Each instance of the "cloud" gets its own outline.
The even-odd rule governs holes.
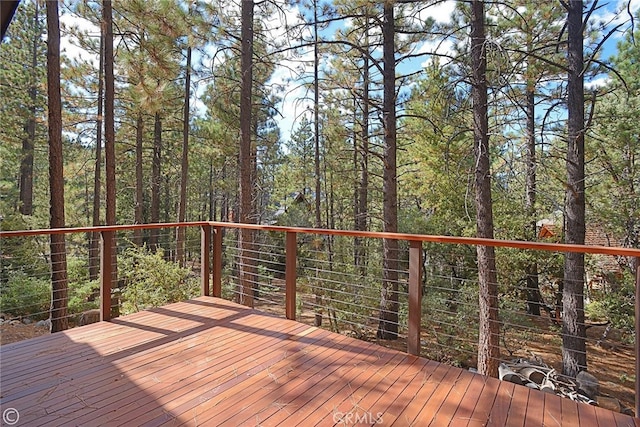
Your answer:
[[[585,81],[584,84],[586,90],[590,90],[595,89],[606,86],[611,80],[609,76],[603,76],[587,81]]]
[[[423,68],[427,66],[431,63],[433,56],[437,56],[441,57],[440,64],[443,65],[447,65],[451,60],[447,58],[453,57],[454,47],[454,42],[450,39],[443,40],[429,41],[424,43],[419,49],[419,52],[429,56],[420,64]]]
[[[72,32],[79,32],[92,35],[96,37],[100,37],[100,28],[88,20],[71,13],[62,13],[60,19],[61,29],[68,29],[62,32],[60,43],[61,52],[71,60],[80,62],[87,61],[91,63],[93,67],[97,69],[99,64],[99,60],[98,56],[91,53],[81,47],[79,42]]]
[[[432,18],[438,23],[446,23],[451,21],[451,16],[455,8],[455,0],[446,0],[437,3],[431,6],[422,9],[419,14],[419,19],[425,21],[430,18]]]

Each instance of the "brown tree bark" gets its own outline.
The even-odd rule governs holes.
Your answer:
[[[104,100],[103,96],[104,88],[103,72],[104,64],[104,28],[101,28],[98,76],[98,98],[96,126],[96,138],[95,157],[94,180],[92,225],[96,226],[100,225],[101,187],[102,149],[103,104]],[[91,235],[89,254],[89,274],[90,280],[96,280],[99,276],[100,261],[99,256],[100,233],[94,231]]]
[[[471,24],[472,101],[473,109],[474,152],[476,161],[475,180],[475,191],[477,236],[484,238],[494,238],[493,224],[488,125],[488,103],[486,73],[487,69],[485,43],[486,43],[484,2],[480,0],[473,0],[471,6],[472,11]],[[494,248],[487,246],[477,246],[479,286],[479,323],[478,372],[484,375],[497,377],[499,361],[499,332],[497,289],[497,278]]]
[[[144,185],[143,178],[143,146],[144,122],[142,112],[139,111],[136,122],[136,164],[135,168],[136,184],[135,186],[136,190],[135,207],[134,211],[135,221],[136,224],[144,224],[144,194],[143,189]],[[134,243],[138,246],[143,246],[143,231],[138,229],[134,230]]]
[[[116,183],[115,150],[115,131],[114,112],[115,92],[114,69],[113,33],[112,22],[112,7],[111,0],[103,0],[103,18],[105,29],[104,47],[105,97],[104,115],[105,151],[106,189],[106,225],[116,225]]]
[[[162,123],[160,113],[156,111],[154,121],[154,139],[152,165],[151,190],[151,223],[156,223],[160,222],[160,200],[161,178],[161,166],[162,144]],[[149,247],[154,251],[157,249],[159,241],[159,233],[158,229],[152,229],[150,233]]]
[[[184,222],[186,218],[187,190],[188,176],[188,160],[189,140],[190,98],[191,62],[191,49],[190,45],[187,49],[185,76],[185,90],[183,120],[183,143],[182,148],[181,171],[180,193],[178,219],[178,222]],[[179,227],[176,232],[177,238],[177,260],[182,268],[185,264],[185,233],[186,229],[183,227]]]
[[[369,148],[369,89],[370,81],[369,58],[366,53],[363,57],[362,82],[363,89],[362,98],[359,102],[362,106],[362,110],[361,147],[354,146],[356,161],[359,162],[360,178],[357,190],[356,203],[355,229],[359,231],[366,231],[367,227],[368,213],[368,198],[369,176],[368,164]],[[355,264],[363,278],[366,274],[366,253],[365,240],[360,238],[354,238],[355,256]],[[365,48],[367,53],[369,52],[369,17],[367,8],[365,15],[366,22],[365,35]]]
[[[583,0],[570,0],[566,3],[568,12],[567,21],[568,47],[567,56],[568,80],[567,95],[568,121],[567,160],[566,158],[567,180],[565,196],[565,242],[571,244],[585,244],[585,173],[584,138],[585,126],[584,103],[584,81],[583,70],[584,66],[583,49]],[[587,369],[586,342],[586,331],[584,321],[584,254],[569,252],[565,254],[564,269],[562,348],[563,360],[563,374],[574,377],[581,371]]]
[[[252,214],[252,191],[253,187],[252,176],[252,103],[253,63],[253,27],[254,5],[253,0],[242,0],[241,10],[241,83],[240,121],[239,172],[239,209],[238,222],[243,223],[251,223],[253,219]],[[253,246],[253,233],[247,229],[240,229],[238,242],[240,255],[239,278],[239,302],[247,306],[253,306],[253,284],[254,280],[253,267],[254,263],[252,250]]]
[[[526,159],[526,183],[525,208],[530,222],[528,235],[531,240],[537,240],[536,200],[537,170],[535,126],[535,84],[534,77],[530,75],[531,71],[527,70],[529,75],[527,83],[526,94],[526,126],[527,132],[526,136],[527,140]],[[527,313],[533,315],[539,316],[542,298],[540,293],[538,275],[538,266],[536,262],[531,262],[525,267],[526,277],[526,283]],[[530,45],[528,51],[533,50]]]
[[[62,136],[62,111],[60,81],[60,34],[58,8],[58,0],[47,0],[46,7],[48,39],[47,46],[47,77],[48,111],[49,163],[50,198],[50,228],[63,228],[65,224],[64,181]],[[65,234],[51,234],[50,241],[52,277],[51,332],[56,332],[68,329],[67,307],[68,303],[68,284]]]
[[[322,228],[321,215],[321,195],[320,140],[319,111],[320,109],[319,102],[319,50],[318,19],[318,5],[316,0],[313,1],[314,12],[314,104],[314,156],[315,202],[315,228]],[[314,290],[316,307],[315,310],[314,325],[320,327],[323,321],[322,306],[322,295],[318,290]]]
[[[36,121],[37,83],[38,55],[38,47],[41,35],[39,12],[39,3],[35,2],[34,24],[35,28],[35,34],[32,45],[30,78],[29,87],[29,98],[30,104],[28,109],[29,114],[25,124],[25,129],[26,135],[22,142],[20,173],[19,194],[20,205],[19,210],[21,214],[29,216],[33,214],[33,184],[34,154],[36,131]]]
[[[320,148],[319,103],[319,47],[317,1],[314,0],[313,4],[314,10],[314,93],[314,168],[315,190],[315,228],[322,228],[321,215],[321,187]]]
[[[388,232],[397,232],[398,221],[397,204],[397,156],[395,94],[395,40],[394,1],[388,0],[384,2],[382,27],[384,72],[383,77],[383,118],[384,138],[383,161],[384,166],[383,175],[383,231]],[[383,239],[383,276],[377,337],[381,339],[398,339],[398,241],[394,239]]]
[[[106,208],[105,221],[107,225],[116,225],[116,174],[115,141],[115,89],[112,9],[111,0],[103,0],[103,25],[105,26],[104,53],[105,104],[104,108],[105,160]],[[115,232],[111,243],[112,251],[112,258],[111,289],[115,288],[117,284],[117,257]],[[111,312],[111,318],[118,317],[119,309],[116,297],[112,295]]]

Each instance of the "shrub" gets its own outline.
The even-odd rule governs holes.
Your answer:
[[[585,309],[587,317],[594,321],[597,320],[609,320],[614,328],[622,330],[626,334],[632,339],[635,326],[634,320],[635,310],[635,290],[634,279],[631,274],[626,273],[619,282],[612,283],[612,290],[607,292],[600,298],[591,302]]]
[[[26,273],[21,271],[9,271],[7,282],[0,287],[0,311],[14,317],[24,317],[28,316],[38,320],[48,318],[51,301],[51,288],[49,278],[44,279],[30,276]]]
[[[96,291],[100,289],[100,284],[98,279],[93,281],[85,281],[69,282],[69,300],[68,305],[69,313],[80,313],[89,310],[99,308],[99,299],[93,298],[96,294]]]
[[[127,248],[119,258],[119,267],[118,276],[121,281],[122,291],[122,315],[191,298],[199,294],[199,282],[197,278],[191,277],[189,269],[182,268],[176,263],[165,261],[162,249],[153,253],[146,247]]]

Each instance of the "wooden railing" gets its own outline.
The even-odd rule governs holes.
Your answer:
[[[640,249],[519,241],[397,233],[369,232],[274,226],[203,221],[199,222],[169,223],[52,229],[9,231],[0,231],[0,238],[7,238],[59,234],[86,233],[100,233],[101,239],[100,252],[100,273],[101,290],[100,308],[102,320],[111,320],[112,265],[113,247],[106,242],[112,242],[116,232],[158,228],[195,227],[200,228],[201,240],[201,295],[222,297],[222,281],[223,229],[247,229],[285,233],[285,312],[288,319],[296,320],[297,242],[298,235],[310,234],[325,236],[347,236],[357,238],[384,239],[394,239],[409,242],[409,258],[407,342],[407,353],[420,355],[421,301],[421,280],[423,273],[423,243],[427,242],[447,244],[468,245],[475,245],[566,253],[571,252],[629,257],[637,258],[636,284],[635,289],[635,366],[636,415],[640,412]]]

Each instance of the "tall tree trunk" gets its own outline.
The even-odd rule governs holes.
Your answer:
[[[354,205],[353,210],[353,224],[354,230],[358,230],[358,221],[360,205],[359,200],[359,183],[357,179],[360,173],[359,148],[359,136],[355,124],[359,122],[358,111],[359,99],[357,93],[353,93],[353,121],[354,125],[352,131],[353,149],[352,157],[354,182],[353,187],[353,201]],[[360,238],[354,236],[354,266],[358,266],[359,262],[358,249],[360,245]]]
[[[313,4],[314,10],[314,100],[314,168],[315,190],[314,200],[315,202],[315,228],[322,228],[321,215],[321,196],[320,151],[319,100],[319,47],[318,24],[318,7],[317,0],[314,0]],[[314,325],[318,327],[322,325],[323,318],[322,311],[322,296],[318,290],[314,290],[315,294],[315,303],[316,307],[315,312]]]
[[[177,208],[173,197],[172,188],[172,181],[168,174],[165,174],[162,178],[162,182],[161,186],[162,192],[160,199],[162,203],[161,210],[161,216],[159,222],[169,222],[169,218],[173,219]],[[172,236],[165,235],[165,239],[159,239],[159,244],[161,247],[163,243],[175,241],[175,229]],[[171,260],[175,262],[175,251],[167,250],[164,255],[167,261]]]
[[[25,129],[26,135],[22,142],[22,156],[20,168],[20,175],[19,194],[20,206],[19,210],[21,214],[29,216],[33,214],[33,182],[34,154],[36,131],[36,113],[37,91],[37,81],[38,57],[37,53],[41,35],[39,12],[39,3],[35,2],[34,22],[35,32],[32,45],[31,68],[29,78],[29,114],[25,124]]]
[[[143,146],[144,122],[142,112],[138,112],[136,123],[136,161],[135,166],[136,186],[135,184],[136,192],[134,216],[135,216],[135,224],[142,224],[145,222],[144,217],[144,204],[143,157]],[[134,232],[134,243],[139,247],[143,245],[143,231],[137,228]]]
[[[527,71],[528,76],[526,92],[526,125],[527,131],[526,136],[527,140],[526,159],[526,188],[525,207],[529,221],[529,239],[534,240],[537,238],[536,213],[536,189],[537,183],[536,172],[537,168],[536,151],[535,124],[535,79],[532,75],[531,66],[529,63]],[[531,261],[525,268],[526,274],[526,282],[527,314],[540,316],[540,307],[542,299],[539,288],[538,271],[538,266],[535,261]],[[532,47],[528,45],[528,51],[532,52]]]
[[[252,151],[251,147],[252,137],[252,122],[253,44],[253,27],[254,5],[253,0],[242,0],[241,9],[241,18],[242,22],[241,35],[241,90],[240,113],[239,182],[239,213],[238,217],[240,223],[252,223]],[[248,229],[241,229],[239,235],[240,264],[239,273],[239,281],[240,289],[239,302],[247,306],[253,306],[253,284],[254,280],[253,273],[252,232]]]
[[[493,224],[488,126],[488,103],[486,73],[485,22],[484,2],[480,0],[472,0],[471,33],[472,91],[474,143],[474,149],[476,162],[475,179],[475,191],[477,236],[483,238],[494,238]],[[497,291],[497,277],[494,248],[487,246],[477,246],[479,286],[479,323],[478,368],[480,374],[497,377],[499,361],[499,329]]]
[[[58,8],[58,0],[47,0],[46,7],[48,39],[47,46],[47,76],[48,110],[49,164],[50,198],[50,228],[63,228],[65,224],[64,183],[62,134],[62,111],[60,81],[60,34]],[[50,241],[52,278],[51,331],[56,332],[68,329],[67,307],[68,303],[68,284],[65,234],[51,234]]]
[[[185,93],[184,102],[183,125],[183,139],[181,169],[180,196],[179,205],[178,222],[184,222],[186,218],[187,190],[188,166],[189,133],[190,103],[191,56],[191,48],[190,45],[187,49],[185,76]],[[183,268],[185,264],[184,250],[185,252],[185,227],[179,227],[177,231],[177,260]]]
[[[397,173],[395,89],[395,50],[394,1],[388,0],[384,2],[382,30],[384,71],[383,78],[383,126],[384,130],[383,175],[383,232],[397,232]],[[381,339],[397,339],[398,335],[398,241],[394,239],[383,239],[383,281],[382,286],[377,337]]]
[[[154,137],[153,152],[152,167],[151,190],[151,222],[156,223],[160,222],[160,199],[161,177],[162,134],[162,123],[160,113],[156,111],[154,122]],[[159,239],[159,234],[158,229],[152,229],[150,232],[150,247],[153,251],[157,250]]]
[[[363,57],[363,74],[362,78],[363,92],[360,102],[362,106],[362,111],[361,148],[357,150],[360,164],[360,178],[358,188],[357,204],[355,226],[356,230],[361,231],[365,231],[367,227],[368,211],[368,166],[369,144],[369,79],[369,58],[366,53]],[[365,240],[356,237],[354,243],[356,255],[356,266],[359,267],[360,274],[363,278],[366,273],[366,252],[364,244]],[[367,7],[365,14],[365,47],[367,54],[369,51],[369,16]]]
[[[567,157],[566,163],[567,171],[567,182],[565,196],[565,241],[570,244],[585,244],[585,192],[584,123],[583,28],[583,0],[569,0],[567,4],[568,10],[567,23],[568,45],[567,60],[568,64],[568,86],[567,90],[568,126]],[[573,377],[587,368],[586,345],[586,332],[584,322],[584,254],[569,252],[565,254],[564,269],[563,314],[563,374]]]
[[[219,193],[217,188],[213,189],[213,160],[209,164],[209,221],[214,221],[216,216],[217,207],[218,201],[218,195]]]
[[[320,145],[319,122],[319,50],[317,0],[314,0],[313,4],[314,10],[314,167],[315,189],[315,228],[322,228],[321,217],[321,197],[320,199],[321,189],[320,160]]]
[[[94,226],[100,225],[101,187],[102,149],[103,104],[104,101],[103,97],[104,85],[103,75],[104,61],[104,28],[101,28],[100,44],[99,51],[98,86],[96,129],[96,138],[95,157],[94,180],[93,201],[92,224]],[[99,276],[99,253],[100,233],[94,231],[91,235],[89,254],[89,274],[90,280],[96,280]]]
[[[104,117],[105,149],[106,191],[106,225],[116,225],[116,189],[115,156],[115,129],[114,106],[115,98],[114,63],[113,37],[112,20],[112,5],[111,0],[103,0],[103,19],[105,27],[104,49],[105,95]]]
[[[115,148],[115,105],[114,55],[113,42],[112,13],[112,5],[111,0],[103,0],[103,25],[105,25],[104,50],[105,110],[104,118],[105,148],[106,202],[106,212],[105,219],[107,225],[116,225],[116,181]],[[116,287],[117,281],[117,256],[115,234],[111,243],[112,251],[112,281],[111,285],[112,289]],[[115,294],[112,298],[112,309],[111,318],[118,316],[119,308]]]
[[[220,222],[229,222],[229,214],[230,196],[228,190],[224,189],[222,192],[221,200],[220,215]],[[226,182],[227,174],[227,168],[226,163],[222,165],[221,176],[221,182]]]

